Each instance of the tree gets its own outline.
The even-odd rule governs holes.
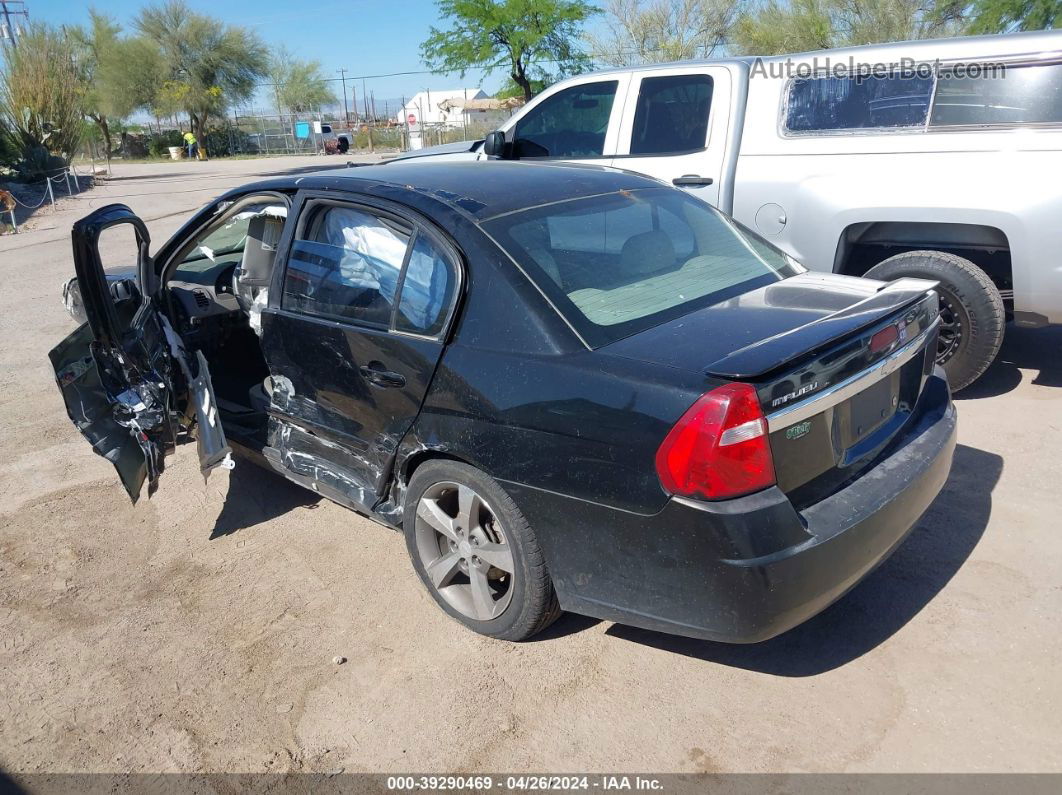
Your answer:
[[[121,123],[136,110],[151,107],[162,83],[162,58],[156,43],[142,37],[121,37],[121,26],[102,13],[90,8],[90,25],[86,28],[75,27],[69,32],[77,46],[77,64],[86,87],[85,102],[86,116],[97,125],[106,156],[109,160],[112,150],[112,126]]]
[[[87,29],[76,27],[71,30],[71,35],[78,47],[77,64],[81,72],[81,77],[86,87],[86,93],[84,98],[86,115],[99,127],[106,156],[109,160],[111,151],[108,115],[113,114],[106,96],[106,91],[102,90],[100,75],[100,61],[115,48],[121,28],[108,17],[94,9],[90,9],[90,24]]]
[[[315,60],[306,61],[295,58],[283,46],[274,50],[270,58],[269,71],[269,79],[273,84],[278,112],[301,113],[319,110],[322,105],[335,103],[337,98],[321,73],[320,63]]]
[[[575,74],[589,67],[589,58],[576,48],[582,23],[599,10],[583,0],[437,0],[439,16],[450,19],[452,28],[444,30],[432,27],[428,38],[422,45],[425,63],[436,72],[458,72],[463,78],[469,69],[478,68],[488,74],[499,68],[507,68],[511,78],[522,90],[525,101],[532,97],[532,79],[550,79],[551,69],[560,75]]]
[[[625,66],[708,57],[724,44],[737,15],[741,0],[609,0],[606,7],[605,33],[588,36],[592,56],[595,62],[616,66]]]
[[[966,0],[793,0],[768,0],[742,13],[733,28],[730,42],[735,51],[761,55],[770,55],[846,46],[950,36],[960,34],[965,23],[964,11],[969,4]]]
[[[1062,4],[1057,0],[975,0],[972,9],[973,20],[969,27],[968,32],[976,34],[1040,30],[1062,27]]]
[[[6,66],[0,78],[0,117],[8,139],[8,147],[18,152],[16,167],[24,177],[37,178],[67,164],[81,141],[85,89],[76,60],[76,45],[66,31],[36,22],[18,41],[18,47],[10,49],[6,55]]]
[[[226,24],[217,19],[191,11],[183,0],[168,0],[164,4],[145,7],[136,19],[136,28],[159,48],[165,67],[165,76],[154,105],[162,113],[181,111],[187,112],[194,134],[204,141],[208,119],[214,116],[220,117],[230,105],[247,100],[253,95],[256,84],[268,72],[268,51],[258,36],[246,28]]]
[[[523,88],[515,83],[511,78],[507,78],[503,85],[493,96],[498,99],[507,99],[518,97],[523,100],[524,96],[524,92]],[[532,93],[536,95],[550,86],[550,83],[545,80],[539,79],[530,79]]]

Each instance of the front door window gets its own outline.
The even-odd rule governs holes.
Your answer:
[[[514,156],[518,158],[549,157],[554,158],[583,158],[603,155],[607,132],[619,81],[604,81],[575,86],[559,91],[528,112],[516,125],[513,143]]]

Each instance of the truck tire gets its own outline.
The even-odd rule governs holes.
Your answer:
[[[941,328],[936,361],[944,368],[953,391],[959,391],[972,383],[986,371],[998,352],[1004,337],[1005,311],[1000,293],[986,273],[969,260],[951,253],[929,250],[902,253],[886,259],[866,272],[865,277],[889,281],[904,277],[931,279],[939,282],[938,293],[940,297]]]

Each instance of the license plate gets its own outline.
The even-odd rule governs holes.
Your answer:
[[[864,390],[850,399],[847,404],[849,415],[849,444],[860,441],[890,419],[895,412],[898,402],[898,392],[899,382],[898,373],[894,373]]]

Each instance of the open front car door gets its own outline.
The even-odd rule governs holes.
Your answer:
[[[149,253],[149,235],[145,224],[125,205],[113,203],[76,222],[72,231],[74,262],[87,322],[48,353],[70,418],[99,454],[113,463],[132,501],[136,502],[146,480],[149,496],[155,491],[167,454],[174,448],[180,433],[188,432],[197,421],[200,462],[205,476],[214,466],[232,467],[230,451],[221,428],[206,363],[200,353],[192,362],[167,318],[159,310],[159,285]],[[136,243],[137,279],[108,284],[98,248],[103,231],[124,224],[131,226]]]

